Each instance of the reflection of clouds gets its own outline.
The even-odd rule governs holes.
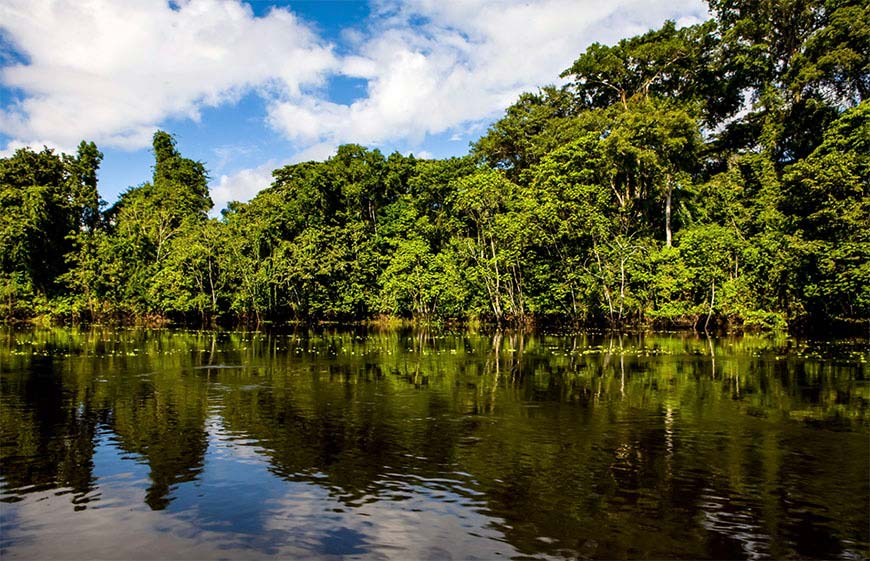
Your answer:
[[[73,514],[68,501],[49,492],[29,495],[22,503],[7,505],[11,519],[18,520],[4,527],[4,543],[15,545],[4,552],[4,559],[205,559],[222,558],[243,559],[273,556],[278,558],[325,557],[347,555],[378,559],[436,559],[508,556],[518,553],[490,525],[491,519],[479,513],[474,503],[461,497],[410,484],[390,484],[391,492],[403,492],[406,497],[399,502],[388,496],[383,501],[369,495],[358,506],[350,507],[333,496],[329,489],[314,483],[280,481],[284,495],[255,504],[248,503],[235,510],[228,504],[220,515],[212,510],[207,516],[196,502],[177,512],[152,511],[144,503],[143,486],[131,486],[127,477],[112,478],[101,481],[102,498],[97,507]],[[237,516],[247,516],[259,519],[246,531],[233,530],[242,526]],[[238,478],[251,475],[237,472]]]
[[[150,481],[143,476],[147,467],[135,461],[119,459],[124,451],[105,441],[95,456],[100,499],[86,510],[75,513],[67,497],[57,495],[55,491],[27,494],[19,504],[3,505],[3,559],[170,559],[333,558],[341,556],[404,560],[409,559],[491,558],[517,555],[494,525],[504,523],[480,513],[486,509],[468,474],[456,473],[454,478],[427,478],[412,474],[386,473],[362,496],[350,501],[320,473],[297,474],[301,480],[289,481],[269,472],[269,463],[256,443],[226,430],[219,416],[210,416],[206,423],[209,441],[204,470],[197,480],[174,486],[169,494],[174,499],[169,510],[152,511],[144,501]]]
[[[267,461],[263,457],[263,449],[258,446],[258,441],[242,433],[228,430],[225,426],[221,417],[213,412],[206,422],[206,430],[208,437],[208,449],[206,461],[210,458],[218,458],[225,461],[232,461],[242,463],[263,464]]]
[[[93,486],[46,490],[76,482],[59,455],[44,458],[51,472],[29,486],[3,489],[18,504],[0,504],[0,544],[4,558],[312,558],[431,559],[553,554],[596,557],[850,557],[867,550],[865,534],[866,431],[832,432],[776,419],[821,405],[819,395],[801,397],[758,361],[744,366],[742,397],[752,396],[765,420],[746,415],[746,402],[732,400],[731,379],[697,370],[698,345],[665,362],[623,350],[605,367],[604,344],[569,367],[560,338],[527,345],[517,380],[506,381],[511,350],[524,344],[504,339],[498,380],[488,341],[471,338],[467,357],[440,363],[421,343],[403,339],[292,339],[288,336],[269,348],[286,345],[291,352],[272,367],[260,366],[258,354],[226,356],[226,363],[246,362],[247,369],[201,368],[173,363],[148,376],[148,388],[180,409],[122,405],[144,392],[137,374],[155,365],[133,362],[102,392],[77,423],[42,427],[52,439],[90,433],[77,428],[105,407],[106,424],[97,428],[91,471]],[[171,427],[134,440],[111,432],[122,414],[127,426],[168,412]],[[153,461],[161,450],[176,456],[192,450],[182,439],[173,447],[175,432],[192,426],[202,438],[197,462]],[[153,513],[143,501],[155,475],[165,483],[166,510]],[[183,396],[193,396],[194,417],[181,417]],[[419,360],[401,349],[414,345],[429,356]],[[450,339],[439,344],[465,355],[463,344]],[[253,336],[233,338],[233,346],[253,345]],[[430,385],[423,387],[415,377],[418,362]],[[821,386],[822,395],[837,396],[838,386]],[[396,350],[396,358],[384,363],[385,349]],[[327,356],[329,344],[334,356],[328,363],[312,355]],[[348,357],[375,356],[357,365]],[[55,409],[36,411],[53,421]],[[175,417],[192,421],[172,426]]]
[[[731,540],[738,544],[744,557],[748,559],[760,559],[770,557],[771,536],[760,527],[749,509],[728,497],[718,496],[714,490],[707,488],[702,496],[700,505],[704,516],[700,525],[710,532],[720,533],[724,539]]]
[[[98,506],[72,514],[68,501],[49,492],[29,496],[9,509],[13,521],[3,531],[5,545],[13,545],[4,551],[3,559],[187,559],[217,558],[228,557],[236,559],[258,557],[256,552],[232,546],[232,536],[224,532],[204,531],[193,521],[184,520],[184,516],[158,511],[153,511],[144,504],[144,492],[141,488],[104,483],[101,487],[103,497]]]
[[[305,544],[309,554],[328,555],[343,547],[351,554],[364,553],[367,558],[386,559],[432,559],[509,557],[518,554],[491,525],[493,519],[478,512],[479,507],[455,494],[445,498],[444,493],[433,493],[431,489],[407,484],[391,485],[391,492],[403,492],[404,500],[395,500],[391,497],[382,500],[369,496],[352,508],[331,498],[327,489],[307,484],[304,491],[289,494],[270,503],[270,514],[266,523],[268,532],[292,531]],[[348,536],[352,536],[354,541],[347,541]]]

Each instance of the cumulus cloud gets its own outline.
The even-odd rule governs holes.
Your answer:
[[[272,171],[283,166],[300,162],[325,160],[336,152],[337,146],[329,143],[319,143],[310,146],[287,159],[281,160],[270,160],[256,167],[239,170],[233,173],[221,175],[218,179],[217,184],[210,186],[210,192],[214,205],[211,212],[212,216],[219,216],[221,210],[225,209],[228,203],[232,201],[238,201],[245,202],[252,198],[261,190],[271,185],[272,181]]]
[[[69,153],[73,151],[72,148],[58,144],[52,140],[36,140],[28,142],[24,142],[19,140],[13,139],[7,143],[6,147],[0,147],[0,158],[10,157],[19,149],[28,147],[38,151],[44,148],[48,148],[57,152],[65,152]]]
[[[235,173],[220,176],[216,185],[211,185],[210,192],[214,205],[211,215],[217,216],[227,205],[231,201],[246,201],[253,197],[256,193],[270,185],[272,181],[272,170],[280,166],[274,161],[268,161],[260,166],[253,168],[243,169]]]
[[[608,43],[659,26],[668,17],[689,25],[706,17],[705,7],[697,0],[660,1],[630,0],[603,2],[596,0],[542,0],[535,2],[495,0],[466,0],[460,3],[436,0],[389,1],[378,2],[368,36],[354,35],[355,53],[341,60],[340,74],[368,80],[367,96],[350,104],[337,104],[308,96],[291,96],[269,104],[269,123],[290,139],[303,144],[316,142],[377,144],[400,140],[416,145],[428,134],[438,134],[494,118],[521,93],[551,82],[593,41]]]
[[[149,145],[153,131],[168,119],[199,119],[203,108],[231,104],[253,90],[266,101],[266,124],[293,144],[296,152],[254,168],[232,172],[232,151],[217,152],[219,170],[227,170],[212,187],[218,210],[230,200],[245,200],[270,183],[274,165],[328,157],[338,144],[351,142],[375,146],[401,146],[418,152],[427,136],[444,133],[459,141],[479,132],[521,93],[551,82],[593,41],[609,43],[659,26],[668,17],[686,25],[707,18],[706,8],[700,0],[464,0],[372,0],[372,13],[364,28],[345,29],[334,39],[342,43],[341,51],[288,9],[277,8],[258,18],[241,0],[3,0],[0,4],[0,31],[24,58],[0,69],[0,82],[19,99],[5,100],[0,110],[0,133],[12,139],[5,151],[27,144],[72,150],[83,137],[103,147],[138,149]],[[328,98],[328,79],[340,76],[365,80],[365,95],[350,103],[335,103]]]
[[[35,144],[34,139],[49,138],[56,146],[73,146],[82,138],[92,139],[105,146],[137,149],[148,145],[155,127],[168,118],[199,119],[201,109],[237,100],[241,94],[254,88],[274,90],[297,96],[303,87],[320,84],[338,62],[331,47],[286,9],[274,9],[264,17],[254,17],[250,7],[235,0],[184,0],[173,3],[135,0],[7,0],[0,4],[0,28],[27,60],[4,67],[0,73],[4,86],[24,92],[23,98],[0,110],[0,131],[21,143]]]

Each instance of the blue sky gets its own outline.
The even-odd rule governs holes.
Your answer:
[[[111,204],[123,190],[149,180],[151,170],[150,136],[159,128],[175,134],[182,155],[203,161],[210,171],[212,196],[219,211],[230,200],[246,200],[269,184],[271,170],[287,163],[328,157],[342,143],[355,142],[387,152],[397,151],[430,158],[461,155],[520,93],[557,81],[559,75],[592,41],[611,43],[658,26],[667,18],[687,25],[707,18],[706,6],[698,0],[369,0],[291,0],[287,1],[197,0],[3,0],[0,4],[0,156],[22,146],[48,147],[71,152],[81,139],[94,140],[105,154],[100,176],[100,193]]]

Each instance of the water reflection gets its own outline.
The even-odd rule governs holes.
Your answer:
[[[538,557],[659,558],[862,557],[870,543],[867,349],[866,342],[808,343],[787,339],[745,337],[711,340],[689,336],[442,334],[428,331],[253,333],[117,330],[0,331],[0,550],[5,558],[230,558],[358,556],[407,559]]]

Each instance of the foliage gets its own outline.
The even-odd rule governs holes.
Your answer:
[[[611,46],[593,44],[562,75],[566,83],[523,94],[462,158],[426,160],[345,144],[327,161],[295,163],[274,171],[274,183],[247,203],[231,203],[219,219],[206,215],[212,207],[205,164],[182,157],[172,136],[159,130],[153,137],[155,168],[151,180],[127,191],[105,212],[97,191],[97,172],[102,156],[93,143],[82,142],[75,156],[23,149],[0,161],[0,314],[7,318],[58,316],[76,321],[113,316],[186,320],[357,320],[386,315],[423,320],[489,320],[497,323],[550,321],[610,325],[668,325],[759,328],[865,322],[870,315],[870,160],[869,7],[858,1],[761,2],[710,0],[712,20],[680,29],[674,22]]]

